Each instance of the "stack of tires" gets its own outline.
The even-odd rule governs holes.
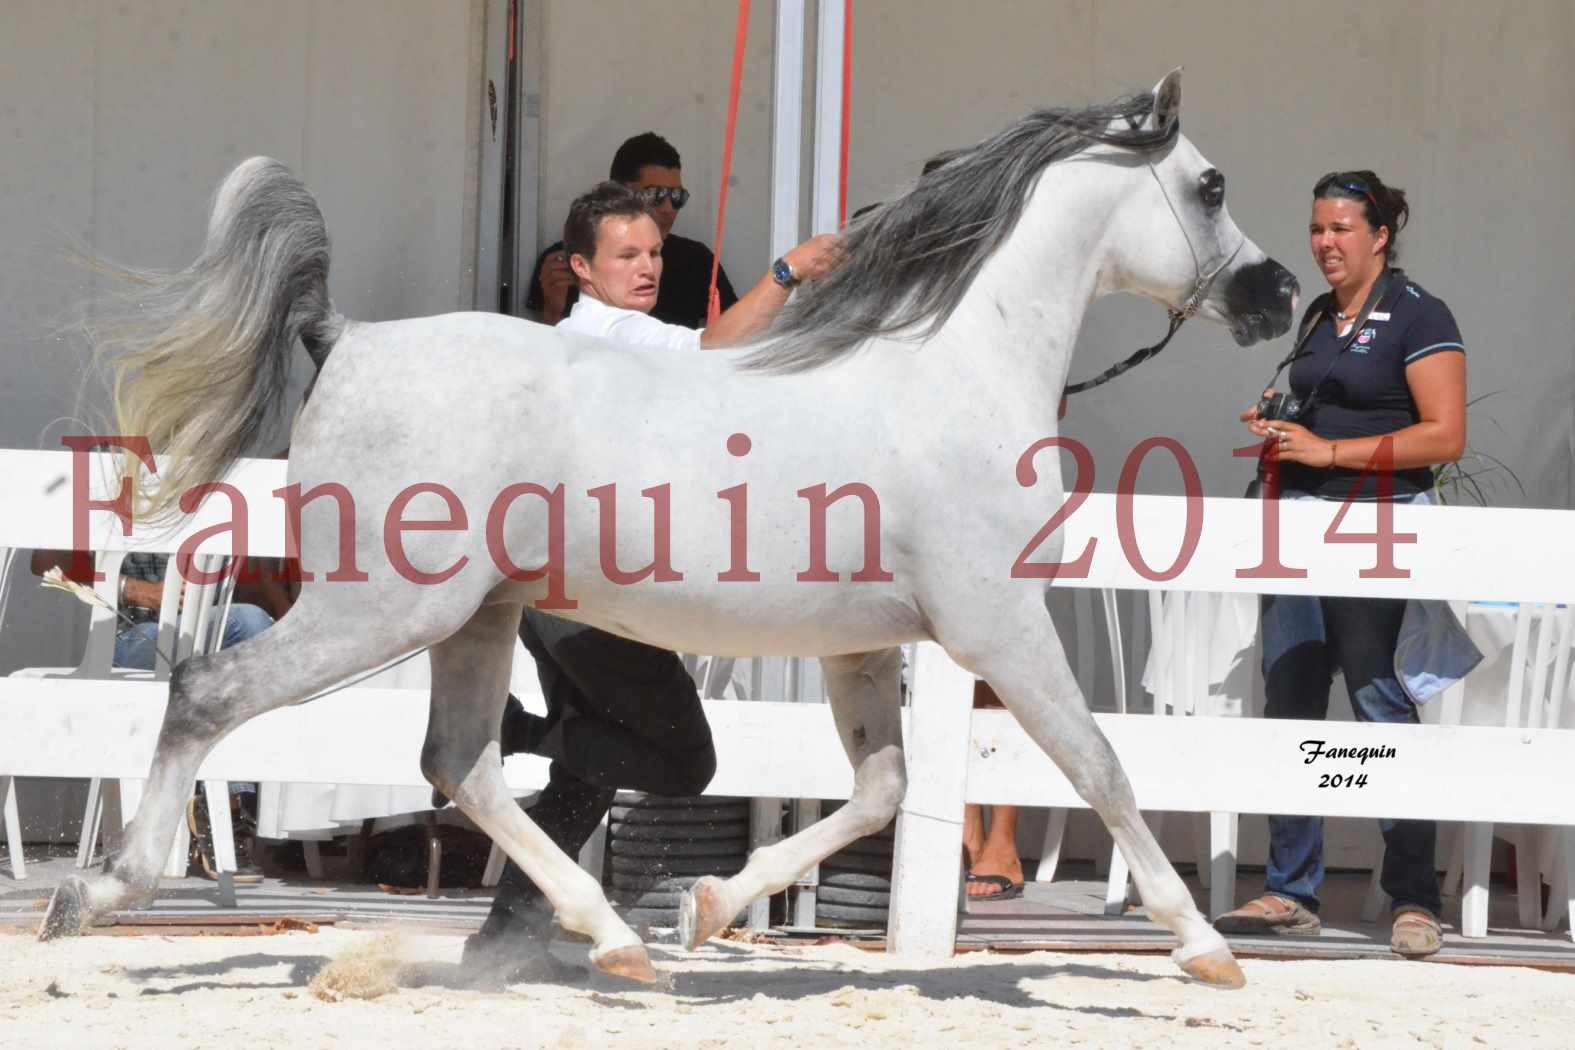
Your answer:
[[[885,929],[887,925],[892,874],[895,827],[894,822],[877,834],[856,841],[821,861],[816,897],[816,922],[818,926],[848,929]]]
[[[605,874],[612,899],[632,926],[677,927],[681,899],[699,877],[710,875],[726,878],[742,870],[749,852],[749,800],[717,797],[669,798],[633,792],[618,792],[610,809]]]

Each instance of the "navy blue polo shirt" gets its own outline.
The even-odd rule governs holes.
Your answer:
[[[1346,351],[1338,352],[1350,334],[1336,332],[1332,316],[1326,310],[1289,372],[1290,389],[1305,401],[1319,384],[1310,411],[1299,421],[1319,437],[1335,441],[1392,433],[1421,421],[1405,375],[1406,367],[1432,354],[1447,352],[1464,353],[1463,341],[1454,317],[1445,303],[1399,273],[1397,279]],[[1376,477],[1370,475],[1353,494],[1361,469],[1323,469],[1287,462],[1282,467],[1282,488],[1303,490],[1327,499],[1373,499],[1378,493]],[[1434,486],[1430,467],[1395,471],[1393,493],[1398,498],[1429,490]]]

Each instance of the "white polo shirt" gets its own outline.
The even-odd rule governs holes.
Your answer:
[[[692,351],[701,349],[701,331],[663,322],[641,312],[610,306],[583,292],[569,314],[559,322],[558,327],[580,334],[626,344],[684,351]]]

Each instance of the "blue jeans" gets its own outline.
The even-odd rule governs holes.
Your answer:
[[[1400,599],[1266,595],[1260,600],[1267,718],[1325,719],[1333,671],[1342,670],[1358,721],[1417,724],[1418,711],[1395,678],[1394,654],[1406,603]],[[1435,863],[1436,825],[1433,821],[1379,821],[1385,844],[1380,884],[1396,905],[1419,905],[1437,914],[1442,909]],[[1324,877],[1322,818],[1308,816],[1271,816],[1267,890],[1296,900],[1316,912],[1319,906],[1317,891]]]
[[[117,633],[113,666],[129,669],[151,670],[155,668],[158,625],[155,621],[135,625]],[[237,603],[232,605],[226,620],[222,647],[229,648],[264,631],[274,623],[268,613],[254,605]]]

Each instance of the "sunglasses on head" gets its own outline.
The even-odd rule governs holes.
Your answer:
[[[657,207],[665,201],[670,203],[674,210],[681,210],[690,198],[690,193],[685,187],[668,187],[654,186],[635,191],[647,207]]]
[[[1382,217],[1384,213],[1370,187],[1364,180],[1338,172],[1331,172],[1320,179],[1315,186],[1314,196],[1318,196],[1331,185],[1362,196],[1371,204],[1376,215]]]

